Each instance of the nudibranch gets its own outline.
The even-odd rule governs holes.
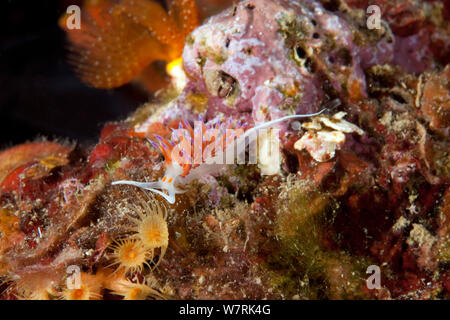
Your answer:
[[[69,29],[66,24],[68,14],[60,18],[60,25],[67,33],[70,44],[70,51],[69,62],[73,64],[78,75],[84,82],[96,88],[107,89],[123,85],[138,77],[144,85],[152,86],[157,74],[152,63],[156,61],[172,62],[180,59],[186,37],[198,24],[198,15],[195,0],[169,0],[167,12],[158,2],[152,0],[86,0],[82,12],[80,29]]]
[[[158,142],[153,141],[151,142],[154,147],[160,150],[164,157],[164,163],[165,171],[164,176],[157,181],[149,182],[142,182],[123,180],[112,182],[112,185],[132,185],[158,194],[171,204],[175,203],[176,195],[184,193],[183,186],[188,184],[192,181],[205,175],[217,173],[227,162],[224,164],[223,159],[230,154],[237,158],[242,157],[250,138],[256,134],[259,130],[273,126],[281,122],[289,120],[316,116],[322,113],[325,109],[319,112],[311,114],[295,115],[291,115],[265,122],[252,128],[246,130],[244,125],[236,125],[229,135],[232,124],[231,122],[218,124],[208,134],[205,126],[203,124],[200,132],[195,132],[189,123],[185,121],[181,122],[178,130],[174,130],[173,134],[176,138],[172,141],[168,141],[160,136],[155,136]],[[191,145],[195,143],[199,136],[202,149],[200,160],[194,153]]]

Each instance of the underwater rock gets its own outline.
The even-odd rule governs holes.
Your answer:
[[[186,83],[182,92],[165,91],[158,102],[146,104],[124,121],[105,125],[95,146],[87,149],[65,143],[40,141],[3,150],[0,156],[0,292],[3,299],[143,299],[147,298],[212,299],[429,299],[450,298],[449,251],[449,193],[450,171],[448,129],[449,67],[442,64],[442,56],[434,54],[438,42],[424,39],[422,26],[435,36],[449,33],[436,11],[415,1],[402,1],[396,7],[387,1],[376,1],[384,10],[381,30],[366,29],[366,1],[293,1],[245,0],[209,19],[187,37],[183,55]],[[324,109],[320,116],[277,124],[273,129],[281,129],[277,139],[262,137],[258,148],[263,151],[255,163],[226,164],[215,170],[199,166],[183,167],[178,176],[200,167],[197,178],[184,183],[171,204],[158,194],[111,183],[120,180],[170,184],[167,168],[176,168],[167,153],[177,129],[194,130],[194,121],[202,121],[207,129],[230,126],[250,128],[292,114],[304,115]],[[366,286],[366,269],[373,264],[381,269],[381,289],[371,289]],[[78,267],[83,285],[77,292],[67,286],[68,266]],[[414,61],[410,59],[412,43],[424,45]],[[439,47],[448,48],[448,38],[441,37]],[[428,6],[446,6],[442,0]],[[274,154],[267,151],[278,144]]]

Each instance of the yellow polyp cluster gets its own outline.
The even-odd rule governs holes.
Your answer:
[[[168,246],[169,235],[168,226],[166,221],[167,215],[167,211],[166,207],[162,206],[154,199],[150,199],[150,201],[146,201],[141,198],[138,206],[134,205],[135,211],[138,217],[130,217],[130,221],[132,222],[132,226],[130,229],[133,233],[132,238],[143,245],[146,250],[154,257],[154,250],[159,248],[160,252],[158,262],[162,259]]]
[[[101,300],[108,289],[113,294],[122,297],[126,300],[163,299],[167,298],[156,289],[156,284],[151,281],[152,274],[144,273],[144,267],[148,266],[151,272],[150,261],[154,262],[155,249],[160,248],[158,262],[159,264],[168,246],[168,228],[165,220],[167,213],[165,207],[161,207],[155,199],[151,198],[146,200],[138,194],[136,203],[130,204],[128,209],[135,213],[135,217],[130,216],[131,224],[127,233],[132,233],[129,237],[115,242],[111,247],[112,253],[105,256],[113,261],[108,267],[99,266],[97,272],[93,274],[82,272],[70,279],[65,277],[65,268],[49,271],[36,271],[8,276],[1,280],[9,285],[8,289],[15,298],[26,300]]]
[[[164,295],[155,289],[157,285],[151,277],[144,277],[144,280],[139,282],[131,281],[124,268],[120,268],[115,271],[107,267],[100,267],[95,274],[90,274],[85,272],[81,272],[77,281],[67,281],[68,279],[64,277],[61,271],[51,272],[32,272],[8,278],[5,282],[9,284],[9,290],[14,297],[20,300],[99,300],[103,298],[106,290],[110,290],[112,294],[123,297],[124,300],[144,300],[148,298],[157,299],[167,299]]]
[[[74,288],[70,288],[66,287],[59,293],[59,297],[64,300],[98,300],[102,298],[103,281],[102,277],[92,275],[82,272],[80,275],[80,282],[78,287]]]
[[[133,197],[132,202],[126,202],[125,208],[122,208],[128,217],[130,224],[125,232],[130,235],[115,242],[110,248],[113,252],[108,257],[114,261],[108,267],[100,269],[97,274],[102,280],[104,288],[111,290],[113,294],[123,297],[126,300],[142,300],[147,298],[164,299],[165,297],[154,288],[154,283],[151,282],[149,275],[144,269],[145,265],[149,267],[150,271],[158,265],[162,259],[168,246],[169,235],[168,226],[166,221],[167,215],[167,208],[153,198],[148,197],[143,191],[138,191]],[[143,281],[136,282],[134,279],[144,277]],[[111,269],[112,266],[117,266],[115,270]],[[154,261],[156,256],[158,260]]]
[[[181,55],[186,37],[198,24],[197,10],[194,0],[173,0],[169,2],[169,9],[168,13],[158,2],[151,0],[122,0],[118,1],[101,1],[97,4],[93,1],[87,1],[83,9],[81,29],[69,29],[66,25],[67,15],[60,20],[60,25],[67,33],[71,46],[72,53],[70,60],[82,80],[93,87],[106,89],[120,86],[138,77],[145,84],[145,79],[141,79],[144,75],[153,79],[158,78],[153,75],[155,71],[150,65],[155,61],[172,61],[178,59]]]
[[[70,279],[66,277],[64,268],[50,271],[37,271],[6,277],[3,282],[9,283],[10,290],[15,297],[26,300],[101,300],[108,289],[113,294],[122,297],[126,300],[163,299],[167,298],[163,294],[156,290],[156,284],[151,281],[151,271],[156,267],[163,257],[167,249],[169,235],[167,221],[167,209],[153,198],[145,197],[143,192],[138,192],[133,198],[133,203],[127,203],[127,212],[130,224],[126,232],[129,236],[114,242],[110,247],[111,253],[104,256],[113,262],[107,267],[98,266],[97,272],[92,274],[86,272],[82,272]],[[150,269],[150,273],[144,271],[146,265]],[[158,257],[157,264],[153,260]]]
[[[153,198],[145,197],[145,199],[139,191],[134,198],[132,204],[127,204],[128,209],[133,215],[129,214],[128,216],[130,223],[128,230],[131,234],[128,238],[117,242],[112,246],[114,263],[111,265],[119,265],[118,270],[125,270],[125,272],[141,272],[145,264],[148,265],[147,261],[153,261],[155,256],[155,249],[160,249],[158,263],[163,257],[168,246],[169,235],[168,226],[166,221],[167,215],[167,211],[166,207],[161,205],[158,201]]]

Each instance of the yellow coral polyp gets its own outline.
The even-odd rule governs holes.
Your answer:
[[[82,272],[80,276],[80,286],[77,288],[70,289],[66,287],[63,290],[60,294],[60,297],[64,300],[98,300],[102,298],[102,294],[101,293],[103,288],[102,284],[103,280],[102,278],[95,275],[92,275]]]
[[[166,221],[167,213],[167,209],[154,199],[152,198],[147,201],[139,197],[139,206],[134,205],[134,212],[137,214],[138,218],[129,217],[133,224],[130,229],[135,234],[131,237],[144,245],[145,248],[153,258],[155,249],[160,248],[161,250],[158,262],[162,259],[168,246],[169,236],[168,226]]]
[[[138,227],[138,234],[139,238],[145,245],[149,249],[153,249],[161,247],[167,247],[168,243],[168,231],[167,224],[165,220],[162,216],[158,215],[151,215],[144,218],[140,223]]]
[[[113,284],[114,288],[113,293],[116,295],[122,296],[124,300],[144,300],[150,297],[155,298],[164,299],[164,296],[156,290],[151,287],[147,282],[141,283],[135,283],[126,279],[119,279]]]
[[[151,258],[151,256],[148,251],[140,241],[136,240],[127,239],[119,241],[112,247],[113,251],[113,255],[114,263],[111,265],[118,265],[118,270],[123,270],[126,272],[141,272],[145,264],[147,264],[147,260]]]

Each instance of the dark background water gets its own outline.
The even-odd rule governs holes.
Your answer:
[[[16,144],[45,136],[51,139],[58,138],[76,139],[82,143],[92,143],[96,141],[102,126],[106,122],[122,119],[148,99],[148,94],[129,84],[116,90],[100,90],[88,87],[77,78],[66,61],[67,45],[64,32],[57,25],[58,19],[70,4],[78,4],[82,1],[12,0],[0,0],[0,149]]]

